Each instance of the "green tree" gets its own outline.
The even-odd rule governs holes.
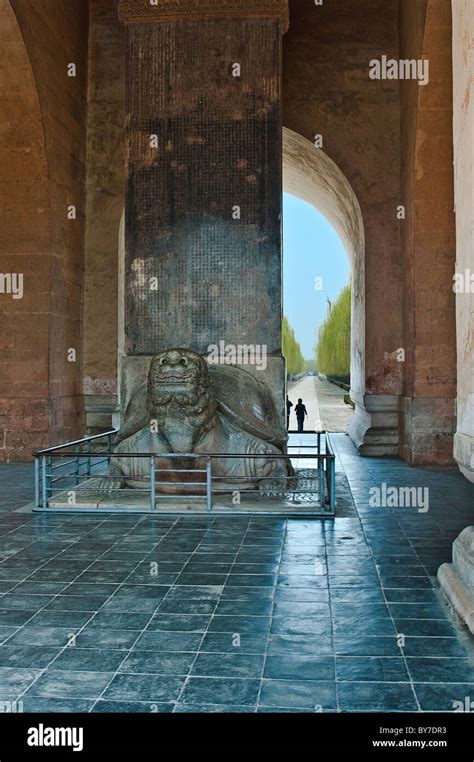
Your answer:
[[[304,368],[304,360],[300,345],[295,336],[294,330],[285,315],[283,319],[282,330],[282,335],[283,355],[285,356],[287,363],[287,374],[297,374],[302,372]]]
[[[335,303],[329,309],[325,320],[319,328],[316,347],[316,365],[319,371],[329,376],[336,377],[341,380],[346,379],[349,383],[350,377],[351,316],[351,286],[349,285],[342,289]]]

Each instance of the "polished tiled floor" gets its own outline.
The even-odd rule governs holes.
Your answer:
[[[336,520],[235,517],[63,516],[15,512],[32,496],[32,469],[28,466],[0,466],[0,702],[22,702],[23,711],[164,712],[236,711],[240,712],[453,710],[453,702],[474,699],[474,650],[471,637],[456,623],[436,588],[436,569],[450,559],[451,543],[464,526],[474,523],[474,488],[456,472],[410,469],[401,461],[358,458],[348,437],[335,434],[340,502]],[[415,508],[374,508],[369,506],[369,489],[384,482],[392,486],[416,486],[429,488],[429,511],[420,514]]]

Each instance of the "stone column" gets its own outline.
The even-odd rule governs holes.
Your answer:
[[[168,347],[182,346],[206,355],[211,345],[264,346],[269,360],[265,372],[250,364],[247,369],[270,385],[284,427],[285,368],[281,352],[281,38],[288,25],[287,0],[230,1],[120,0],[119,15],[127,27],[126,98],[128,156],[125,220],[125,356],[122,363],[122,405],[126,403],[136,379],[142,378],[151,355]]]
[[[474,352],[473,333],[474,311],[474,270],[472,266],[474,221],[473,209],[474,157],[474,105],[472,95],[472,83],[474,75],[474,9],[471,0],[454,0],[452,4],[453,12],[454,131],[457,252],[456,272],[459,289],[456,296],[457,310],[458,388],[457,411],[458,419],[454,450],[460,469],[467,478],[474,482]],[[452,607],[474,634],[474,526],[469,526],[462,532],[453,544],[453,564],[442,564],[438,572],[439,582]]]
[[[474,76],[474,8],[471,0],[453,0],[453,62],[454,84],[454,149],[456,228],[456,301],[458,381],[457,398],[457,429],[454,440],[454,455],[462,472],[470,481],[474,482],[474,342],[473,338],[474,320],[474,174],[474,101],[472,91],[472,84]]]

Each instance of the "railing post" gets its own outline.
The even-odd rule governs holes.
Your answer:
[[[86,462],[86,475],[89,477],[91,474],[91,459],[90,455],[92,447],[92,440],[87,441],[87,451],[89,455]]]
[[[42,510],[48,508],[48,486],[47,463],[47,456],[43,454],[42,459]]]
[[[77,487],[80,483],[80,460],[81,446],[77,444],[75,448],[76,458],[75,480],[75,484]]]
[[[206,472],[207,499],[207,508],[208,512],[212,512],[212,459],[209,457],[207,461]]]
[[[34,506],[35,510],[39,510],[40,506],[40,477],[39,456],[35,454],[35,485]]]
[[[155,456],[152,456],[150,460],[150,496],[151,510],[152,512],[156,511],[156,477],[155,460]]]
[[[324,469],[324,464],[325,456],[320,454],[319,459],[319,469],[320,491],[320,503],[321,511],[325,510],[324,509],[324,496],[325,492],[324,485],[325,474]]]
[[[334,514],[335,510],[335,497],[336,493],[335,476],[335,457],[331,457],[329,462],[330,470],[330,487],[329,491],[330,507],[331,513]]]

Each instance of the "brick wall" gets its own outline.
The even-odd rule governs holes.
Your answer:
[[[0,71],[9,88],[9,96],[2,104],[2,124],[6,126],[0,135],[0,150],[8,155],[2,191],[8,202],[1,237],[2,272],[24,272],[24,294],[22,299],[1,298],[4,351],[1,356],[0,409],[0,459],[10,461],[29,460],[33,449],[80,435],[83,428],[82,399],[82,336],[85,169],[85,126],[87,86],[87,42],[88,6],[81,0],[1,0],[2,48]],[[77,220],[68,220],[68,205],[76,205]],[[68,66],[71,62],[77,66],[77,77],[68,77]],[[76,362],[69,362],[70,350],[76,350]]]

